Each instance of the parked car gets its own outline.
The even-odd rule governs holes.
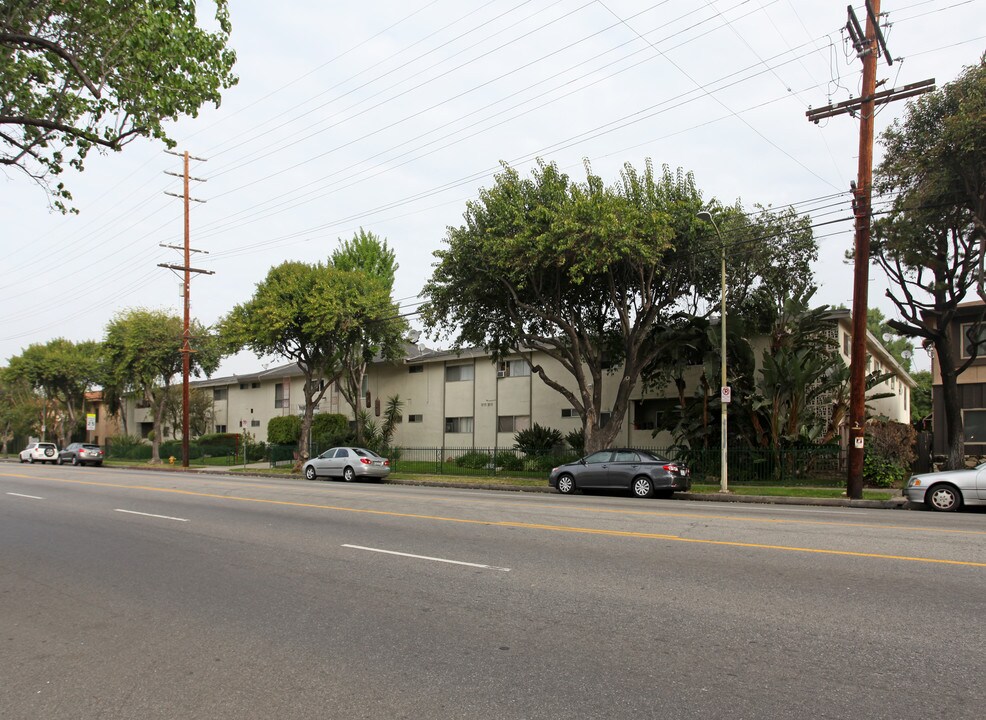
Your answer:
[[[20,462],[27,462],[31,463],[38,462],[49,462],[53,464],[57,462],[58,451],[57,447],[54,443],[46,442],[32,442],[19,454]]]
[[[90,464],[98,466],[102,465],[104,458],[104,452],[98,445],[87,443],[72,443],[58,453],[58,464],[63,464],[70,461],[73,465],[83,465]]]
[[[909,500],[914,503],[923,503],[933,510],[940,511],[956,511],[963,505],[986,505],[986,463],[973,468],[911,475],[904,492]]]
[[[549,485],[565,495],[580,489],[629,489],[636,497],[651,497],[657,493],[669,495],[675,491],[688,491],[691,485],[689,469],[682,464],[661,457],[649,451],[629,448],[612,448],[593,453],[577,461],[553,468],[549,477]]]
[[[384,479],[390,472],[389,460],[368,449],[356,447],[335,447],[306,462],[302,469],[305,479],[314,480],[320,477],[339,477],[348,482],[361,478]]]

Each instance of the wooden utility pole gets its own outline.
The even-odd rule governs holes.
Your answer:
[[[203,179],[189,177],[189,161],[191,156],[186,150],[181,156],[183,160],[183,173],[179,175],[169,172],[165,173],[183,178],[183,194],[165,193],[183,199],[184,207],[184,243],[182,247],[166,245],[161,246],[183,251],[184,262],[181,267],[163,263],[158,266],[183,272],[183,305],[182,364],[182,467],[189,467],[190,401],[189,381],[190,377],[190,356],[193,351],[191,347],[190,318],[190,287],[191,273],[215,274],[211,271],[190,267],[190,256],[192,252],[206,252],[190,248],[190,201],[205,202],[189,196],[189,182],[193,179],[204,183]],[[204,161],[201,157],[193,159]]]
[[[847,496],[854,499],[862,498],[865,431],[865,410],[868,294],[872,193],[874,123],[876,106],[929,91],[934,89],[934,80],[925,81],[896,90],[875,93],[877,61],[881,51],[889,65],[893,63],[879,26],[880,0],[865,0],[867,14],[864,33],[851,4],[848,8],[847,31],[863,64],[861,98],[807,112],[808,119],[817,123],[820,119],[837,115],[859,113],[860,125],[857,181],[852,186],[855,227],[854,264],[854,286],[852,310],[852,333],[850,367],[850,391]]]

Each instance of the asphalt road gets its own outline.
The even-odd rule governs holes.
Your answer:
[[[6,719],[379,718],[981,718],[986,697],[986,514],[720,504],[598,496],[562,496],[362,484],[247,479],[155,472],[8,464],[0,467],[0,716]]]

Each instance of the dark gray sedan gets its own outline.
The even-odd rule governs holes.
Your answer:
[[[986,505],[986,462],[976,467],[967,469],[919,474],[911,476],[904,491],[908,499],[914,503],[923,503],[933,510],[942,511],[956,511],[963,505]]]
[[[390,472],[389,460],[366,448],[354,447],[337,447],[330,449],[311,459],[304,464],[302,471],[306,479],[314,480],[320,477],[339,477],[348,482],[361,478],[384,479]]]
[[[649,451],[629,448],[617,448],[603,450],[589,455],[575,462],[553,468],[549,477],[549,485],[565,495],[580,489],[628,489],[637,497],[651,497],[657,493],[669,495],[675,491],[688,491],[691,485],[689,469],[683,465],[661,457]]]

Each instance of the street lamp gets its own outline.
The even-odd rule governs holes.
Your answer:
[[[720,490],[723,494],[728,492],[727,418],[727,408],[731,398],[727,377],[726,344],[726,293],[727,293],[725,244],[719,229],[712,216],[708,211],[701,211],[696,215],[700,219],[711,223],[720,242],[721,250],[721,317],[720,321],[721,331],[721,393],[720,397],[721,413],[721,467]]]

